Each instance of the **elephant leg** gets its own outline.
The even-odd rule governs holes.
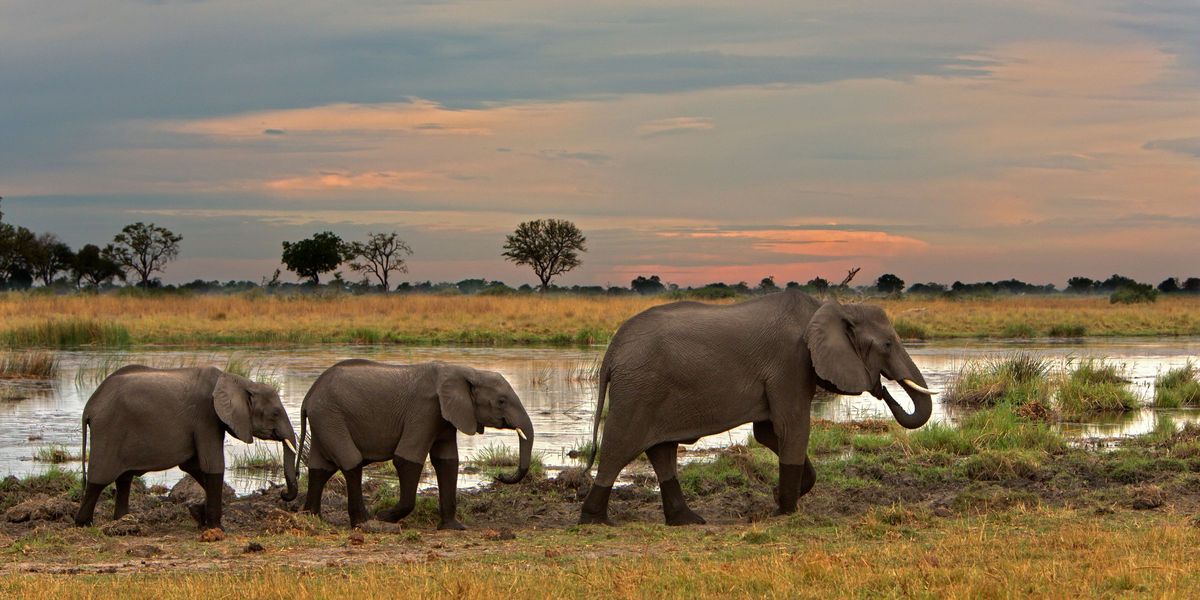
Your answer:
[[[675,525],[704,524],[706,521],[687,506],[676,472],[678,443],[673,442],[665,442],[649,448],[646,453],[658,477],[661,493],[666,524]]]
[[[132,480],[134,476],[132,472],[126,472],[117,478],[116,483],[116,487],[114,513],[113,520],[119,519],[129,513],[129,498]]]
[[[814,487],[816,474],[810,457],[804,464],[804,470],[801,476],[799,491],[799,497],[802,497],[808,493]]]
[[[204,486],[206,495],[204,528],[209,529],[215,528],[222,529],[222,498],[224,486],[223,473],[204,473]]]
[[[335,470],[314,468],[310,467],[308,473],[308,485],[306,493],[305,502],[302,511],[313,515],[320,516],[323,490],[328,481],[336,472]]]
[[[351,469],[342,471],[346,481],[348,510],[351,528],[356,527],[369,520],[370,516],[366,509],[362,491],[362,465]]]
[[[753,436],[756,441],[769,449],[777,455],[779,452],[779,440],[770,421],[753,422]]]
[[[410,514],[415,507],[417,489],[424,464],[418,463],[395,457],[393,462],[399,481],[399,498],[393,507],[379,512],[375,517],[388,522],[396,522]]]
[[[456,517],[457,500],[456,502],[459,461],[455,458],[431,458],[431,462],[436,473],[439,496],[439,507],[440,521],[437,528],[441,530],[445,529],[454,530],[465,530],[466,528]]]
[[[193,458],[180,464],[179,468],[189,476],[191,476],[203,489],[206,484],[205,474],[200,470],[197,459]],[[203,527],[205,524],[206,502],[191,504],[187,506],[189,513],[196,522],[198,526]]]
[[[603,443],[601,447],[600,460],[596,476],[581,509],[580,524],[592,524],[615,525],[608,517],[608,505],[613,485],[620,471],[642,451],[632,452],[628,451],[618,452],[618,443]]]
[[[459,463],[456,436],[457,432],[452,428],[445,428],[437,437],[431,447],[429,456],[436,475],[439,497],[439,509],[440,521],[437,529],[462,530],[467,529],[456,519],[457,499],[457,487]]]
[[[86,485],[79,509],[74,519],[75,526],[90,526],[93,521],[95,506],[100,496],[107,484],[89,483]]]

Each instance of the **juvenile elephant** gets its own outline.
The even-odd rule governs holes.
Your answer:
[[[870,393],[886,402],[898,423],[907,428],[918,428],[930,418],[932,403],[922,375],[907,354],[884,312],[876,306],[823,303],[800,291],[786,291],[726,307],[683,301],[651,308],[626,321],[615,334],[601,364],[593,440],[597,437],[606,394],[611,403],[605,424],[597,475],[582,507],[580,523],[608,523],[607,508],[612,485],[623,467],[645,451],[659,479],[666,522],[672,526],[705,522],[688,508],[676,476],[677,445],[694,443],[698,438],[752,422],[754,438],[779,456],[778,514],[795,512],[798,498],[811,490],[816,474],[807,456],[810,427],[810,408],[816,386],[841,394]],[[915,405],[910,414],[889,395],[880,377],[900,382]],[[585,470],[590,470],[594,451]]]
[[[254,438],[283,441],[286,490],[281,495],[287,501],[297,496],[294,431],[275,388],[212,367],[163,369],[134,365],[121,368],[104,380],[85,405],[82,417],[85,491],[75,522],[79,526],[91,524],[97,499],[108,484],[116,482],[114,519],[127,514],[131,478],[149,472],[178,467],[202,484],[207,498],[203,508],[191,507],[202,528],[221,527],[224,468],[224,441],[226,430],[244,443],[252,443]],[[93,439],[90,454],[87,447],[89,429]]]
[[[338,362],[319,377],[306,396],[301,409],[301,445],[310,426],[313,433],[308,459],[309,481],[304,511],[320,515],[322,490],[330,477],[339,469],[345,475],[351,527],[370,519],[361,492],[362,466],[390,459],[398,474],[400,497],[395,506],[376,515],[383,521],[395,522],[409,514],[414,507],[419,480],[427,455],[435,470],[438,484],[440,516],[439,529],[465,529],[456,519],[456,493],[459,461],[455,430],[471,435],[483,432],[485,426],[503,429],[515,429],[520,438],[519,464],[516,473],[498,478],[506,484],[522,481],[530,467],[534,432],[532,424],[517,395],[501,374],[437,362],[409,365],[394,365],[359,359]]]

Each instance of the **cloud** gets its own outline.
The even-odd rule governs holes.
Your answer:
[[[649,121],[638,126],[637,131],[643,137],[651,137],[713,130],[715,126],[711,118],[703,117],[675,117]]]
[[[339,171],[325,171],[309,175],[276,179],[265,182],[265,187],[274,192],[317,192],[333,190],[371,190],[416,191],[429,189],[435,184],[446,179],[442,174],[420,171],[377,171],[361,172]]]
[[[1200,137],[1192,137],[1188,138],[1178,138],[1153,140],[1146,143],[1143,147],[1148,150],[1163,150],[1194,157],[1200,157]]]
[[[749,229],[738,231],[696,231],[680,234],[670,234],[700,239],[709,238],[748,240],[754,250],[774,254],[801,254],[813,257],[860,257],[864,256],[887,257],[928,248],[928,244],[918,239],[876,231],[825,229]]]

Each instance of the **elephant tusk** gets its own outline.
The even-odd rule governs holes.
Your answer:
[[[929,395],[935,395],[939,393],[939,392],[928,389],[914,382],[910,379],[903,379],[902,382],[905,385],[910,388]]]
[[[526,440],[528,439],[526,435],[522,429],[518,427],[515,429],[519,436],[522,440]]]
[[[295,454],[299,454],[293,442],[289,439],[285,439],[284,444]]]

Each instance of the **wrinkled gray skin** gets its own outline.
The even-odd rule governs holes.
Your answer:
[[[522,481],[530,467],[534,434],[533,426],[516,393],[501,374],[437,362],[409,365],[394,365],[359,359],[338,362],[321,375],[306,395],[301,412],[301,443],[310,427],[313,433],[308,456],[309,482],[304,511],[320,515],[323,486],[338,469],[345,475],[351,527],[370,519],[361,494],[362,466],[391,459],[400,481],[397,505],[376,515],[379,519],[396,523],[414,508],[418,483],[427,455],[437,475],[441,521],[438,529],[465,529],[456,519],[456,496],[459,459],[455,431],[470,435],[483,432],[484,428],[519,429],[526,435],[520,440],[519,463],[516,473],[499,477],[504,484]]]
[[[108,484],[116,482],[115,520],[128,512],[128,498],[132,477],[177,467],[197,480],[206,489],[205,505],[189,507],[201,528],[221,527],[221,498],[225,465],[223,448],[226,430],[244,443],[252,443],[254,438],[296,442],[292,425],[275,389],[213,367],[197,368],[158,369],[137,365],[122,367],[104,380],[86,403],[83,413],[83,443],[86,459],[84,496],[74,522],[78,525],[90,525],[99,495]],[[284,462],[287,490],[280,494],[286,501],[297,496],[295,454],[284,445]],[[86,449],[89,429],[93,440],[90,452]]]
[[[687,507],[675,475],[677,444],[693,443],[699,438],[752,422],[755,439],[776,453],[780,462],[779,514],[795,512],[797,499],[812,488],[816,474],[807,456],[810,427],[810,408],[816,387],[851,395],[868,392],[885,401],[898,422],[906,428],[918,428],[928,420],[932,407],[931,396],[903,385],[915,405],[910,414],[888,394],[880,379],[909,379],[926,388],[924,378],[908,355],[882,309],[867,304],[842,305],[832,301],[823,303],[800,291],[787,291],[728,306],[681,302],[651,308],[625,322],[612,339],[601,366],[595,427],[598,432],[606,391],[611,404],[605,423],[597,475],[581,512],[581,523],[610,523],[607,517],[608,494],[622,467],[645,451],[659,478],[667,524],[679,525],[705,522]]]

